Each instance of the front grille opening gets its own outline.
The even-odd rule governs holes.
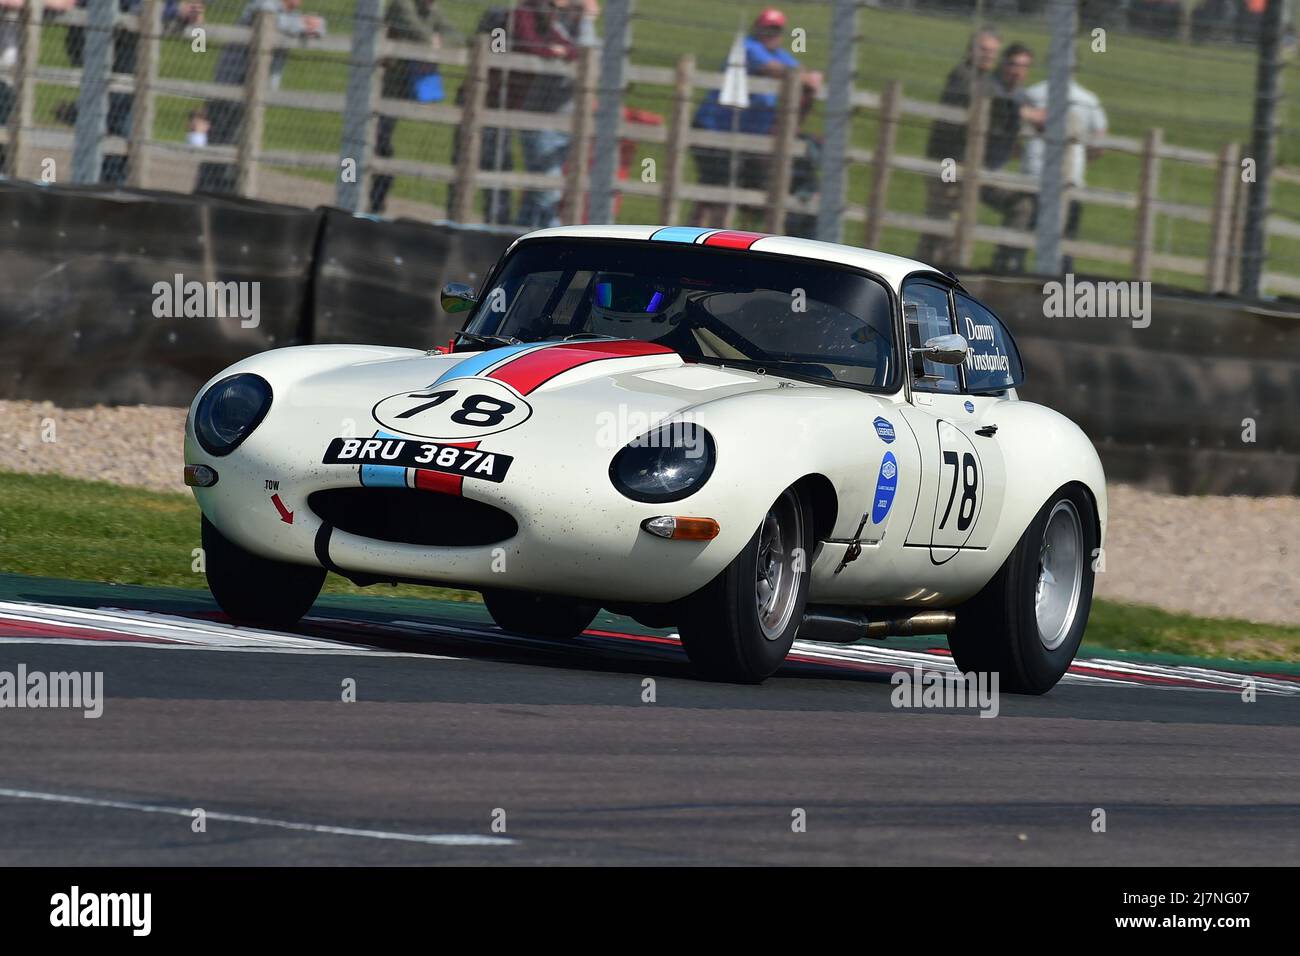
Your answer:
[[[429,491],[400,488],[372,488],[355,487],[316,491],[309,496],[308,505],[317,516],[342,531],[372,539],[396,543],[435,546],[472,546],[498,543],[517,535],[518,527],[514,517],[499,508],[471,499]]]

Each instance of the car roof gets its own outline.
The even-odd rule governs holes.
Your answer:
[[[565,238],[664,241],[745,250],[838,263],[869,271],[888,281],[896,290],[907,275],[921,271],[944,276],[942,271],[920,261],[864,248],[815,240],[742,231],[676,226],[636,225],[575,225],[543,229],[526,234],[517,241],[523,242],[545,238]]]

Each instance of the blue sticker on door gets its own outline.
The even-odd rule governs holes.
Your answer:
[[[892,452],[886,452],[881,464],[874,496],[871,517],[873,524],[881,524],[890,511],[897,490],[898,468],[896,459]]]
[[[877,433],[881,440],[887,444],[893,442],[896,438],[894,427],[890,421],[882,417],[878,417],[874,419],[873,424]]]

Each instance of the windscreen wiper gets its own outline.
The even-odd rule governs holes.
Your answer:
[[[462,339],[479,344],[498,345],[513,345],[524,344],[521,340],[513,336],[501,334],[484,334],[462,331],[456,331],[454,338],[458,342]]]

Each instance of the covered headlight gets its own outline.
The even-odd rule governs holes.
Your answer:
[[[193,424],[195,435],[200,445],[212,455],[221,456],[232,452],[260,423],[269,409],[272,401],[271,386],[260,376],[249,373],[241,373],[223,379],[215,383],[204,393],[197,406]]]
[[[638,438],[623,448],[613,459],[610,466],[610,480],[622,495],[637,501],[657,503],[678,500],[691,494],[707,480],[715,464],[716,452],[712,436],[703,428],[692,423],[677,422],[664,425]]]

